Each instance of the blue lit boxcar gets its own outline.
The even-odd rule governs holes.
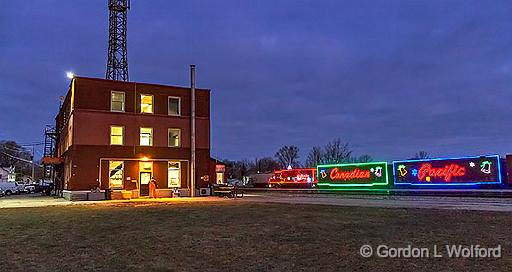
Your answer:
[[[427,188],[446,189],[469,188],[477,189],[480,188],[502,188],[506,175],[502,170],[503,164],[498,155],[488,155],[484,156],[463,157],[455,158],[417,159],[411,160],[393,161],[394,188],[415,188],[422,189]]]

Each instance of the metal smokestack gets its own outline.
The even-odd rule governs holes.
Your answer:
[[[196,109],[195,86],[195,75],[196,65],[190,65],[190,81],[191,87],[190,85],[191,91],[191,162],[190,167],[191,175],[190,173],[191,178],[190,185],[191,192],[190,196],[193,197],[195,196],[196,172],[196,127],[195,122],[196,116],[195,107]]]

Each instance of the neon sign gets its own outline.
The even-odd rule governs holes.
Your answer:
[[[422,163],[419,168],[417,176],[420,181],[424,180],[425,178],[430,177],[443,178],[446,182],[450,182],[452,177],[463,177],[466,172],[466,168],[457,164],[452,163],[441,168],[434,168],[431,163]]]
[[[489,156],[469,157],[438,159],[406,160],[404,161],[393,161],[393,167],[395,185],[466,185],[489,184],[500,184],[501,180],[499,158],[498,154]]]
[[[353,170],[349,171],[343,171],[338,169],[340,168],[334,168],[330,173],[330,179],[333,180],[341,180],[362,179],[366,179],[370,178],[371,174],[370,170],[361,170],[357,168]]]
[[[336,164],[330,165],[321,165],[317,166],[318,186],[329,187],[354,187],[363,186],[386,185],[388,184],[388,179],[387,162],[371,162],[369,163]]]

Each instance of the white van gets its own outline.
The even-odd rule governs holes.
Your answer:
[[[10,195],[19,193],[19,187],[17,183],[13,182],[1,182],[0,180],[0,189],[4,191],[5,195],[9,196]]]

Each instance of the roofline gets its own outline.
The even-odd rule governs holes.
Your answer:
[[[74,76],[73,80],[74,79],[82,79],[100,81],[104,81],[118,83],[133,84],[137,84],[149,86],[166,87],[176,88],[181,89],[190,90],[190,87],[179,86],[173,85],[169,85],[150,83],[143,82],[123,81],[119,81],[107,79],[89,77],[79,76]],[[196,88],[196,91],[206,91],[210,92],[211,90],[212,89],[200,88]]]

